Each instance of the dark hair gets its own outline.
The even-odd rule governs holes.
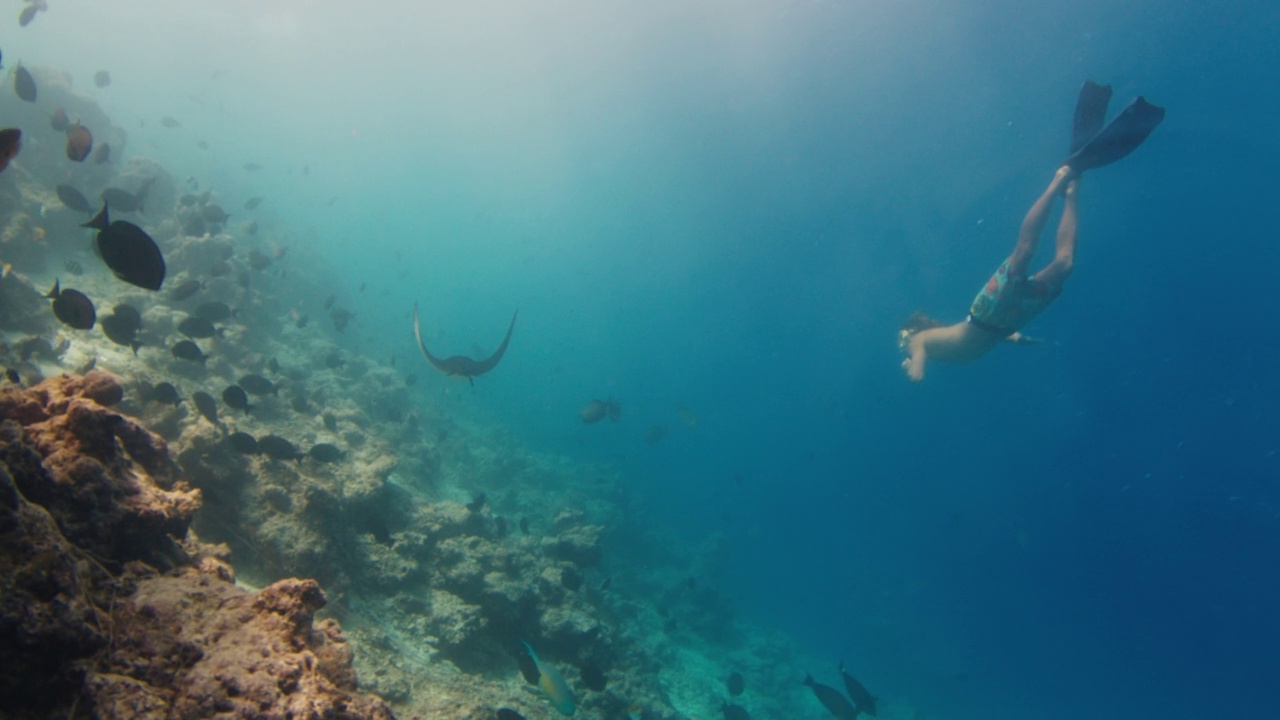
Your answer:
[[[900,329],[909,333],[913,334],[922,330],[930,329],[942,326],[943,323],[931,317],[924,314],[922,310],[917,310],[910,315],[902,324]]]

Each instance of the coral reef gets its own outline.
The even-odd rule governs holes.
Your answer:
[[[28,389],[0,389],[0,629],[0,713],[17,717],[88,712],[99,718],[214,717],[228,713],[240,717],[392,718],[391,710],[379,699],[357,694],[351,653],[335,620],[313,621],[314,613],[326,604],[325,595],[314,581],[287,579],[252,594],[234,584],[231,568],[220,559],[227,548],[203,544],[188,530],[201,498],[182,478],[162,439],[131,419],[110,409],[124,394],[119,382],[107,373],[94,372],[82,377],[62,375]]]

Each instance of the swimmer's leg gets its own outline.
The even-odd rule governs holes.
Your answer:
[[[1066,184],[1077,176],[1070,168],[1064,166],[1057,171],[1053,179],[1042,195],[1038,198],[1029,210],[1023,221],[1016,246],[1009,259],[1009,268],[1008,272],[1010,277],[1026,277],[1029,263],[1034,255],[1039,240],[1051,212],[1054,197],[1063,190]]]
[[[1064,209],[1057,231],[1055,258],[1049,265],[1036,274],[1035,279],[1055,288],[1060,288],[1073,270],[1077,241],[1078,219],[1078,198],[1079,180],[1078,176],[1068,181],[1064,194]]]

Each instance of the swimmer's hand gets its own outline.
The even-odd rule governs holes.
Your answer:
[[[1044,339],[1025,335],[1019,332],[1016,332],[1007,337],[1007,341],[1016,344],[1022,344],[1026,345],[1035,344],[1044,344]]]

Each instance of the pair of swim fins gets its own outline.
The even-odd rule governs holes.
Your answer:
[[[1072,139],[1066,164],[1076,171],[1081,172],[1111,164],[1127,156],[1143,143],[1165,117],[1165,109],[1150,103],[1140,95],[1103,127],[1112,91],[1110,86],[1086,81],[1080,91],[1073,120]]]

